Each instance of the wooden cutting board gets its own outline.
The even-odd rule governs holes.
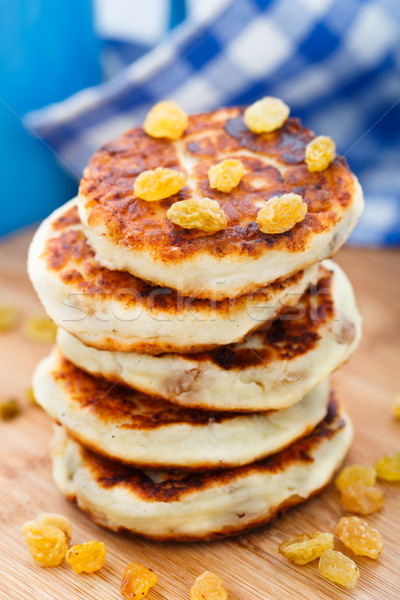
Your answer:
[[[386,503],[383,510],[369,518],[370,523],[381,530],[386,545],[378,561],[357,558],[361,573],[358,587],[351,593],[327,582],[318,575],[316,562],[300,568],[293,566],[278,554],[277,547],[284,538],[302,531],[332,530],[342,513],[338,496],[332,486],[318,497],[251,534],[212,544],[163,544],[119,536],[93,525],[83,513],[60,497],[52,482],[47,451],[51,432],[50,420],[40,408],[30,405],[25,395],[35,365],[50,349],[26,340],[20,329],[0,337],[0,396],[16,395],[23,404],[23,412],[16,420],[0,424],[0,600],[109,600],[121,598],[119,588],[122,572],[128,561],[139,561],[152,568],[159,575],[159,583],[148,595],[149,600],[181,600],[189,598],[189,589],[195,577],[208,568],[223,576],[231,600],[334,600],[342,598],[392,600],[400,598],[400,485],[386,486]],[[343,249],[336,257],[353,282],[364,321],[364,337],[360,349],[347,365],[334,375],[333,380],[354,421],[357,434],[347,461],[373,464],[382,454],[400,449],[400,422],[392,418],[390,410],[394,395],[400,392],[400,253],[394,251]],[[95,575],[77,575],[65,566],[46,570],[35,566],[26,549],[21,533],[22,524],[43,511],[65,513],[73,522],[73,543],[94,539],[104,540],[108,549],[107,565]],[[26,232],[0,244],[0,301],[15,303],[23,317],[42,311],[25,274],[25,259],[31,232]]]

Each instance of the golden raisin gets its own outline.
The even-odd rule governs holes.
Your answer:
[[[98,541],[90,540],[90,541],[80,544],[72,546],[68,549],[66,556],[66,560],[71,566],[74,571],[79,574],[83,572],[86,573],[92,573],[97,571],[103,567],[106,559],[106,548],[104,543]]]
[[[377,474],[379,478],[386,481],[393,482],[400,481],[400,451],[395,453],[389,454],[383,457],[376,463],[375,468]]]
[[[354,561],[340,552],[334,550],[328,549],[321,556],[319,560],[319,572],[323,577],[348,589],[352,589],[356,586],[359,576],[359,571],[357,566]]]
[[[36,563],[43,567],[54,567],[60,565],[65,556],[67,551],[67,543],[65,535],[63,531],[57,527],[48,524],[44,524],[38,521],[28,521],[23,526],[22,531],[30,552]]]
[[[37,401],[34,394],[33,387],[31,386],[26,390],[26,394],[30,402],[34,405],[38,405]]]
[[[46,315],[31,316],[25,321],[24,328],[25,333],[28,338],[35,342],[46,344],[54,343],[56,338],[57,328],[54,322]]]
[[[354,485],[345,487],[341,493],[341,499],[343,507],[346,511],[366,515],[371,514],[379,510],[383,507],[385,498],[383,490],[376,486],[368,486],[361,484],[356,484]]]
[[[190,591],[191,600],[227,600],[227,594],[221,578],[217,575],[209,571],[205,571],[203,574],[197,577]]]
[[[158,167],[154,170],[143,171],[136,179],[134,185],[134,194],[138,197],[149,202],[158,201],[169,197],[179,192],[186,182],[187,178],[186,174],[176,170]]]
[[[60,514],[50,513],[42,513],[37,519],[38,522],[44,525],[51,525],[58,528],[64,532],[67,542],[71,538],[72,530],[72,526],[70,520],[66,517]]]
[[[0,304],[0,333],[4,333],[11,330],[17,326],[19,319],[19,314],[17,310],[13,306]]]
[[[10,420],[14,418],[20,414],[21,410],[20,406],[18,402],[15,398],[7,398],[0,401],[0,420]]]
[[[257,224],[262,232],[268,234],[279,234],[287,231],[293,228],[295,224],[301,222],[304,218],[308,209],[307,205],[303,200],[301,196],[293,193],[289,193],[279,196],[275,196],[270,198],[259,211],[257,217]]]
[[[368,486],[373,486],[376,482],[376,474],[374,469],[366,465],[354,464],[345,467],[341,470],[334,483],[337,489],[340,491],[349,486],[360,484]]]
[[[252,132],[257,134],[270,132],[274,131],[282,126],[288,118],[290,111],[289,107],[280,99],[275,97],[267,96],[249,106],[244,113],[244,120],[245,124]]]
[[[151,136],[157,138],[163,137],[173,140],[181,138],[187,128],[188,122],[188,116],[174,101],[161,101],[153,106],[147,115],[143,126],[146,133]]]
[[[341,540],[343,544],[357,555],[366,556],[370,558],[375,559],[379,556],[383,548],[383,541],[379,530],[370,527],[366,521],[354,516],[352,517],[342,517],[336,526],[335,531],[336,536]]]
[[[243,164],[240,160],[234,159],[226,159],[209,168],[208,175],[210,187],[219,191],[228,193],[240,183],[245,171]]]
[[[400,394],[399,394],[395,396],[392,407],[392,411],[395,418],[400,419]]]
[[[335,158],[336,154],[336,147],[334,142],[331,137],[322,135],[314,138],[312,141],[307,144],[305,152],[305,161],[310,172],[315,172],[324,170],[330,165]]]
[[[139,563],[132,562],[128,564],[122,578],[121,589],[121,594],[125,600],[136,600],[142,598],[148,593],[149,589],[155,585],[157,581],[157,575]]]
[[[283,556],[296,564],[303,565],[316,559],[327,549],[333,549],[334,545],[334,536],[330,533],[316,532],[313,534],[306,533],[291,537],[283,541],[279,547],[279,551]]]
[[[173,223],[187,229],[198,229],[210,233],[214,233],[227,227],[227,218],[223,210],[220,206],[217,201],[207,198],[198,199],[193,198],[191,199],[176,202],[167,210],[167,218]]]

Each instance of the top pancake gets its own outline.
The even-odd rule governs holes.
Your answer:
[[[306,145],[315,135],[301,125],[298,119],[291,118],[276,132],[255,135],[246,128],[242,119],[243,109],[229,108],[190,117],[186,133],[182,139],[175,141],[151,138],[140,127],[103,146],[92,158],[81,182],[79,193],[79,210],[86,234],[100,261],[109,268],[123,270],[159,285],[169,286],[188,296],[215,298],[234,297],[251,291],[331,255],[344,243],[354,226],[362,209],[362,192],[357,180],[349,169],[344,159],[339,158],[326,171],[310,173],[304,161]],[[171,223],[166,216],[167,209],[176,201],[195,197],[207,197],[217,200],[227,215],[229,226],[213,235],[197,230],[187,230]],[[289,192],[301,194],[308,206],[308,212],[304,220],[286,233],[273,235],[261,233],[255,221],[259,210],[267,198]],[[159,202],[147,202],[136,197],[133,192],[135,178],[142,172],[160,166],[188,172],[187,183],[178,194]],[[228,157],[240,158],[247,170],[240,184],[230,193],[223,193],[210,188],[207,175],[210,166]]]

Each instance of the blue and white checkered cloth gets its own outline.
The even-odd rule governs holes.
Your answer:
[[[189,112],[203,111],[220,106],[249,103],[267,94],[282,97],[291,107],[292,114],[300,116],[305,124],[317,133],[330,135],[335,139],[339,153],[344,154],[363,185],[366,199],[366,211],[352,238],[353,244],[400,244],[400,0],[214,0],[206,12],[188,20],[168,35],[163,42],[107,82],[79,93],[61,103],[28,114],[28,124],[78,176],[97,147],[127,129],[141,123],[150,107],[160,99],[171,98]]]

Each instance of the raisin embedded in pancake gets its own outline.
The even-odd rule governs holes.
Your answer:
[[[278,319],[248,335],[244,342],[220,347],[210,351],[192,355],[164,354],[157,357],[139,353],[110,352],[98,350],[86,346],[73,336],[60,329],[58,335],[58,344],[67,358],[88,372],[105,377],[112,381],[120,381],[147,394],[164,398],[180,405],[211,410],[229,410],[250,411],[280,409],[295,403],[350,357],[358,345],[361,334],[361,320],[350,284],[340,267],[331,261],[324,261],[319,268],[317,285],[310,288],[301,298],[297,308],[287,308]]]
[[[327,485],[344,458],[352,439],[352,423],[333,397],[327,417],[308,435],[281,452],[247,466],[214,472],[190,473],[181,472],[144,471],[121,465],[93,454],[61,432],[62,440],[53,444],[53,477],[61,492],[89,514],[95,522],[113,530],[129,532],[160,540],[210,540],[238,533],[271,520],[279,511],[300,503],[317,493]]]
[[[276,317],[284,306],[296,303],[309,284],[315,280],[317,265],[312,266],[285,279],[277,280],[268,287],[233,300],[214,301],[183,297],[170,288],[158,288],[125,272],[111,271],[100,264],[84,235],[78,214],[75,199],[57,210],[41,224],[32,242],[29,254],[28,268],[31,279],[40,298],[48,313],[57,324],[76,336],[84,343],[99,349],[129,352],[133,351],[154,354],[169,352],[194,352],[243,339],[248,332],[268,320]]]
[[[300,124],[299,119],[289,118],[281,128],[271,133],[253,134],[244,125],[242,108],[230,108],[192,116],[184,138],[174,141],[149,137],[140,127],[101,147],[91,159],[81,182],[79,193],[79,210],[86,234],[101,263],[112,269],[126,270],[155,284],[170,287],[187,296],[213,298],[236,297],[304,268],[333,254],[345,241],[357,222],[363,206],[362,192],[358,182],[343,159],[339,158],[325,171],[310,173],[304,161],[306,144],[314,138],[314,134]],[[207,197],[218,201],[228,218],[228,227],[211,235],[196,229],[188,230],[173,224],[166,217],[167,210],[177,200]],[[306,217],[289,231],[276,235],[262,234],[256,223],[257,213],[267,198],[289,192],[300,194],[309,207]],[[141,172],[159,167],[170,168],[187,172],[187,183],[178,194],[159,202],[148,203],[134,196],[133,188],[135,179]],[[240,184],[229,193],[220,192],[210,187],[207,174],[210,167],[227,158],[240,158],[246,170]]]
[[[250,463],[282,449],[312,430],[326,416],[329,397],[329,380],[325,381],[297,404],[285,410],[268,413],[246,414],[223,412],[201,411],[177,406],[119,385],[111,386],[106,380],[94,377],[79,369],[63,357],[59,351],[54,352],[40,363],[34,375],[33,384],[35,398],[48,414],[68,429],[69,435],[96,453],[120,462],[145,468],[216,469],[239,466]]]

